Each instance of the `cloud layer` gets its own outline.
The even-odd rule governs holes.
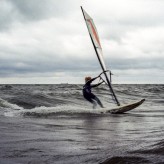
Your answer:
[[[81,4],[94,20],[98,30],[103,49],[105,61],[108,67],[118,76],[114,77],[115,83],[164,83],[164,75],[163,71],[164,67],[163,61],[164,55],[164,49],[163,45],[164,39],[164,24],[163,20],[164,10],[163,11],[164,3],[162,0],[111,0],[110,2],[95,0],[86,1],[62,0],[23,0],[1,0],[0,11],[0,83],[60,83],[64,81],[71,83],[83,83],[84,76],[89,75],[94,76],[101,72],[100,67],[95,55],[80,8]]]

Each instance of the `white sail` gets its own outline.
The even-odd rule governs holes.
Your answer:
[[[92,42],[97,56],[100,64],[103,71],[106,71],[107,70],[106,67],[103,57],[102,47],[101,46],[100,41],[97,30],[95,26],[92,18],[87,14],[85,10],[81,7],[84,18],[88,29],[88,31],[90,35],[91,40]],[[104,72],[105,78],[106,76],[106,81],[115,100],[118,106],[120,105],[119,101],[118,101],[116,96],[111,85],[111,83],[109,79],[109,74],[106,72]]]
[[[95,47],[97,50],[99,59],[104,70],[106,70],[105,62],[104,62],[102,49],[98,33],[95,25],[94,24],[93,19],[88,15],[84,9],[83,8],[83,12],[86,23],[88,30],[89,33],[94,43]]]

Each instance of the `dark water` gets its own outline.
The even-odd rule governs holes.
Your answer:
[[[101,114],[101,111],[106,110],[98,108],[93,110],[91,105],[83,99],[81,91],[82,85],[61,85],[0,85],[0,164],[49,164],[53,163],[58,164],[71,164],[82,163],[95,164],[99,163],[110,164],[156,163],[160,164],[164,163],[164,85],[113,85],[119,100],[123,104],[134,102],[145,97],[146,101],[141,106],[125,114],[111,115],[113,114]],[[102,86],[93,91],[95,92],[101,100],[106,108],[111,108],[115,106],[109,98],[109,94],[106,86]]]

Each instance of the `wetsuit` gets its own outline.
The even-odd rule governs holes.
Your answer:
[[[93,108],[95,108],[97,104],[98,103],[103,109],[103,106],[100,100],[99,101],[99,97],[98,99],[91,91],[91,88],[96,87],[103,83],[103,82],[93,85],[91,85],[92,81],[95,81],[93,80],[98,79],[96,78],[98,77],[94,78],[86,82],[86,83],[83,87],[83,94],[84,98],[93,104]]]

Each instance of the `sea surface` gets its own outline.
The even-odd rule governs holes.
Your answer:
[[[138,101],[145,97],[146,101],[142,105],[135,109],[124,114],[110,114],[100,113],[116,107],[111,98],[107,86],[104,85],[92,90],[101,100],[105,107],[102,109],[98,107],[92,110],[92,105],[83,98],[81,89],[83,85],[63,84],[57,85],[0,85],[0,164],[78,164],[133,164],[164,164],[164,85],[114,85],[114,89],[121,104],[126,104]]]

